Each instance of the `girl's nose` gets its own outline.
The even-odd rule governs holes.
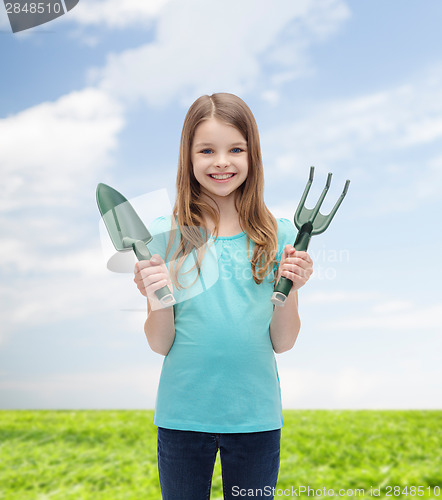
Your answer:
[[[217,156],[215,160],[216,162],[216,166],[222,167],[226,167],[230,166],[230,162],[226,155],[222,154],[221,154]]]

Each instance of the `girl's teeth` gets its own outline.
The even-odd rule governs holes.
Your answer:
[[[234,174],[215,175],[211,174],[210,176],[215,179],[221,180],[229,178],[233,176]]]

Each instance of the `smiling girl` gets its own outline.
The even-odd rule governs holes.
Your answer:
[[[165,356],[158,389],[154,421],[158,428],[158,465],[163,500],[204,500],[209,498],[214,465],[218,448],[221,456],[224,499],[236,498],[239,492],[246,492],[250,498],[262,496],[276,486],[280,455],[280,432],[283,424],[280,387],[275,354],[292,349],[300,329],[297,290],[305,284],[313,272],[313,263],[308,253],[295,250],[292,244],[296,237],[296,229],[288,219],[275,219],[264,203],[263,192],[264,180],[258,129],[252,112],[240,98],[231,94],[220,93],[198,98],[187,112],[182,131],[177,178],[177,196],[172,216],[156,218],[150,229],[154,236],[155,254],[150,261],[141,261],[136,264],[134,281],[147,300],[148,315],[145,324],[146,337],[152,350]],[[292,280],[293,286],[283,308],[275,308],[270,301],[275,285],[282,275]],[[173,290],[178,303],[164,310],[153,292],[166,284]],[[185,286],[186,273],[197,274],[191,285]],[[208,270],[216,268],[216,280],[207,279]],[[189,259],[196,264],[189,269]]]

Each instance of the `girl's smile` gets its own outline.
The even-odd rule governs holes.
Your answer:
[[[232,173],[227,173],[225,174],[209,174],[209,177],[216,181],[217,182],[226,182],[230,180],[236,174]]]

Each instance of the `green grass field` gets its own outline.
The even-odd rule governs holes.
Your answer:
[[[339,498],[442,498],[442,416],[442,411],[367,411],[285,410],[282,434],[281,465],[275,498],[296,498],[294,491],[301,498],[318,498],[331,495],[331,488]],[[152,423],[153,411],[120,411],[0,411],[0,499],[17,500],[78,500],[161,499],[156,460],[156,428]],[[222,499],[221,469],[218,453],[214,474],[211,499]],[[370,494],[371,487],[380,489],[378,497]],[[363,495],[355,489],[365,489]]]

